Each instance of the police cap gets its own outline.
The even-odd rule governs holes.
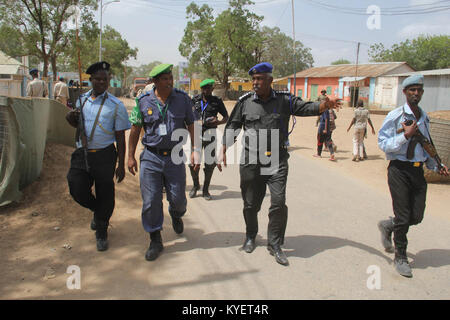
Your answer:
[[[37,74],[38,72],[39,71],[35,68],[33,68],[29,71],[30,75]]]
[[[200,88],[201,88],[208,85],[212,85],[216,82],[212,79],[207,79],[203,80],[200,84]]]
[[[172,70],[173,65],[171,64],[161,64],[159,65],[154,67],[149,74],[150,77],[153,78],[157,77],[158,75],[166,73],[170,73]]]
[[[416,74],[418,75],[412,75],[408,77],[403,81],[402,85],[403,89],[407,88],[408,86],[415,85],[422,85],[423,87],[424,81],[424,76],[420,74]]]
[[[257,64],[250,69],[248,73],[250,75],[256,74],[259,73],[271,73],[273,69],[273,67],[270,63],[266,62],[262,62],[262,63]]]
[[[88,67],[87,71],[86,69],[86,74],[90,74],[91,75],[98,71],[102,70],[109,71],[110,69],[110,64],[105,61],[100,61],[102,62],[97,62]]]

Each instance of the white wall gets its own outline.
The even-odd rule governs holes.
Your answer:
[[[9,80],[1,79],[0,82],[0,95],[18,97],[22,96],[21,95],[21,85],[22,81],[18,80]]]
[[[374,103],[381,106],[383,108],[393,108],[397,106],[398,86],[398,77],[378,77],[376,79],[375,86]]]

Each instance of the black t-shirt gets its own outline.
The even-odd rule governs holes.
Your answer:
[[[211,96],[207,97],[207,102],[205,103],[202,99],[202,95],[200,94],[193,97],[192,100],[194,104],[194,109],[196,114],[196,118],[202,120],[203,128],[205,130],[213,128],[217,128],[217,126],[207,126],[205,123],[206,119],[213,117],[217,117],[218,112],[224,117],[228,117],[228,113],[222,100],[222,99],[216,96]]]

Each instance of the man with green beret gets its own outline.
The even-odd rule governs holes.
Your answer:
[[[203,197],[207,200],[211,200],[211,196],[209,192],[209,187],[213,172],[216,166],[215,151],[217,143],[216,142],[216,130],[217,126],[226,123],[229,116],[222,99],[216,96],[212,95],[215,81],[212,79],[205,79],[200,83],[201,93],[192,98],[196,118],[201,120],[202,126],[201,137],[205,163],[204,172]],[[199,171],[194,169],[192,163],[189,167],[193,181],[193,186],[189,194],[190,198],[194,198],[197,192],[200,188],[199,177]],[[222,119],[218,120],[217,116],[218,112],[222,115]],[[221,170],[220,165],[218,170]]]
[[[185,195],[186,175],[184,162],[176,159],[183,159],[183,154],[175,147],[183,141],[183,137],[175,137],[175,131],[187,128],[191,137],[191,145],[194,146],[194,115],[192,109],[192,101],[186,93],[173,87],[172,64],[163,64],[156,66],[148,75],[153,79],[155,86],[150,92],[145,93],[138,97],[136,106],[130,115],[131,129],[129,139],[128,169],[133,176],[138,170],[135,152],[141,130],[145,129],[142,141],[144,149],[140,156],[140,185],[143,202],[142,215],[142,223],[145,231],[150,233],[150,245],[145,255],[145,260],[152,261],[157,259],[163,249],[161,234],[163,223],[163,209],[162,194],[164,185],[169,206],[168,210],[172,219],[172,225],[175,232],[180,235],[184,229],[182,218],[186,211],[187,200]],[[194,147],[191,156],[191,162],[194,163],[194,153],[199,151]]]

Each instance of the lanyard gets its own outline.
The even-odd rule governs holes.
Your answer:
[[[201,108],[202,114],[206,108],[207,107],[209,102],[207,102],[204,106],[203,101],[202,99],[201,102]]]
[[[164,105],[164,107],[162,110],[161,107],[158,101],[156,101],[158,108],[162,117],[163,123],[165,120],[165,116],[166,116],[169,105],[168,103]]]

